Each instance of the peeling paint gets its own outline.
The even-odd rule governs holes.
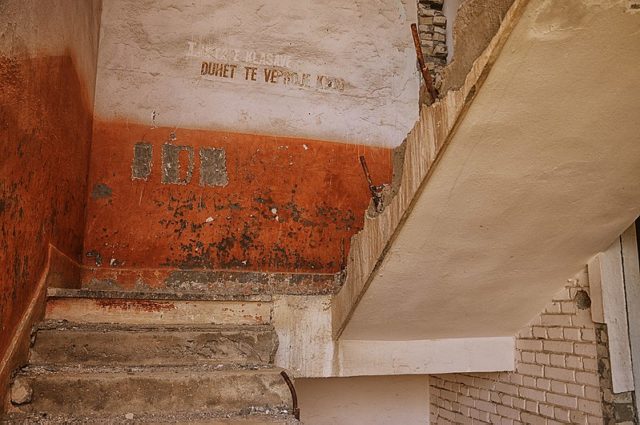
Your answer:
[[[89,198],[85,252],[99,251],[106,268],[111,257],[126,264],[126,268],[212,269],[275,272],[336,273],[343,267],[351,236],[362,226],[370,195],[359,161],[359,155],[365,155],[375,181],[382,183],[391,181],[392,150],[313,140],[176,128],[157,128],[150,131],[148,126],[130,122],[96,121],[94,137],[90,182],[108,185],[118,196],[107,205]],[[141,139],[147,146],[143,152],[155,152],[154,160],[162,163],[161,167],[149,168],[148,180],[130,180],[131,153]],[[95,265],[91,258],[85,258],[85,265]],[[114,145],[113,140],[123,141]]]

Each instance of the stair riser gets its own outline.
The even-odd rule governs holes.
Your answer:
[[[232,325],[257,325],[270,323],[271,313],[271,303],[263,302],[228,301],[173,301],[109,299],[56,298],[51,298],[47,301],[45,320],[65,320],[78,323],[108,323],[131,324],[183,324],[188,325],[209,324]]]
[[[38,330],[35,343],[31,351],[30,363],[37,364],[114,365],[182,365],[210,363],[215,364],[267,364],[271,362],[277,348],[277,338],[273,330],[255,331],[211,331],[193,332],[167,331],[93,331],[59,330]]]
[[[240,373],[229,372],[189,373],[163,373],[141,375],[133,373],[129,374],[46,374],[24,377],[33,390],[33,395],[31,403],[20,406],[19,410],[25,413],[46,412],[67,415],[107,414],[111,415],[171,412],[175,414],[183,412],[204,412],[239,413],[251,406],[266,408],[291,408],[291,398],[288,388],[278,372],[251,371]]]

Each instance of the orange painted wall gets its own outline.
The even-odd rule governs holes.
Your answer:
[[[0,325],[0,355],[6,350],[13,331],[31,298],[45,263],[48,243],[52,243],[66,254],[79,260],[82,253],[82,235],[84,226],[86,182],[92,127],[92,116],[87,94],[70,56],[19,59],[0,56]]]
[[[288,272],[335,273],[341,269],[348,252],[351,236],[362,227],[365,211],[371,199],[359,160],[360,154],[365,156],[375,183],[391,182],[391,150],[324,141],[179,128],[155,128],[125,121],[109,122],[95,120],[92,152],[84,264],[102,269],[205,269]],[[162,183],[162,148],[167,143],[194,147],[194,172],[189,183],[184,185]],[[202,188],[199,181],[200,171],[199,152],[202,147],[225,149],[228,185]],[[133,146],[140,141],[153,145],[152,168],[148,180],[132,179]],[[189,155],[183,151],[182,177]]]

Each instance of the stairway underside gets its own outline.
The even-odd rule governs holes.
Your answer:
[[[420,189],[378,268],[343,333],[341,338],[359,340],[413,340],[510,336],[535,316],[560,288],[598,252],[606,248],[640,213],[640,122],[636,117],[640,106],[640,37],[637,30],[640,16],[623,1],[531,0],[465,115],[460,120],[442,156]]]

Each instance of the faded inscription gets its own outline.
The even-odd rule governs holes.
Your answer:
[[[346,84],[345,79],[323,75],[314,75],[307,73],[302,73],[279,68],[243,66],[237,64],[216,62],[210,62],[202,61],[200,68],[200,76],[211,76],[226,79],[240,79],[245,81],[278,84],[288,86],[329,91],[344,91]]]

